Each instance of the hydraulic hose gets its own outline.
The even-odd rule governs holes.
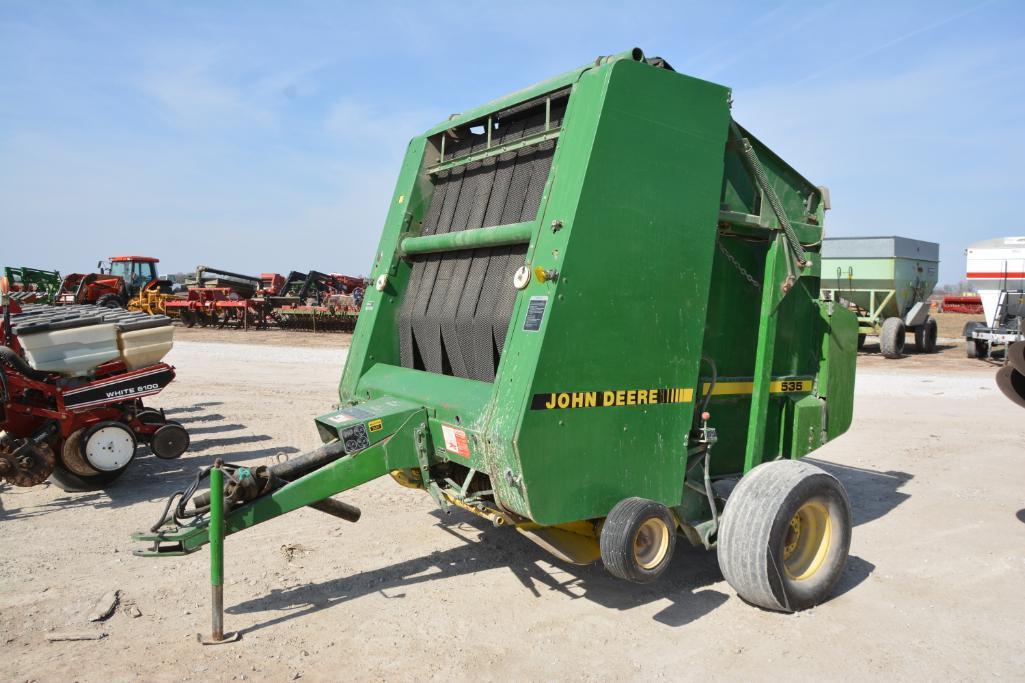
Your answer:
[[[45,380],[49,375],[49,373],[33,369],[22,357],[7,346],[0,346],[0,363],[29,378],[35,380]]]

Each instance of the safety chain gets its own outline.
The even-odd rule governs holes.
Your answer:
[[[726,258],[751,285],[757,290],[761,289],[762,284],[750,275],[750,274],[726,248],[720,240],[717,240],[717,246],[719,250]]]

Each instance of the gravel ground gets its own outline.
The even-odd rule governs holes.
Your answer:
[[[352,526],[306,508],[229,539],[226,545],[226,626],[243,631],[241,642],[212,649],[195,644],[195,632],[209,630],[207,552],[155,561],[134,558],[129,534],[154,522],[167,495],[216,457],[255,464],[317,445],[311,417],[330,409],[345,354],[345,335],[300,335],[315,340],[302,349],[253,333],[221,343],[182,333],[170,359],[179,369],[179,377],[155,402],[189,425],[194,447],[179,461],[160,461],[145,453],[109,492],[68,495],[51,486],[3,490],[0,496],[0,631],[6,680],[14,681],[447,679],[676,679],[682,674],[718,679],[958,679],[1025,676],[1025,589],[1025,510],[1020,411],[995,390],[992,367],[965,358],[955,340],[940,355],[887,361],[870,352],[860,357],[855,422],[848,434],[818,451],[815,460],[846,483],[854,507],[856,524],[849,564],[833,599],[809,612],[783,616],[743,604],[723,581],[713,554],[681,544],[666,577],[651,586],[635,586],[614,580],[601,568],[564,565],[511,530],[493,528],[462,512],[445,515],[424,495],[379,479],[344,497],[364,510],[363,520]],[[102,623],[88,623],[86,616],[101,594],[121,590],[119,611]],[[47,642],[47,635],[70,633],[107,634],[101,640]]]

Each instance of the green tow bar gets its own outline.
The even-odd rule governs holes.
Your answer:
[[[209,532],[211,592],[211,612],[212,620],[211,635],[207,638],[197,635],[199,642],[205,645],[213,645],[237,641],[240,637],[238,631],[225,635],[223,628],[223,569],[224,565],[223,548],[225,533],[224,504],[224,474],[222,468],[223,462],[218,458],[210,472],[210,491],[211,489]]]

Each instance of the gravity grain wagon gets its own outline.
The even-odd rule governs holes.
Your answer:
[[[939,244],[896,236],[878,237],[828,238],[824,240],[822,247],[822,284],[823,296],[843,303],[858,315],[859,328],[858,347],[862,348],[867,334],[878,335],[881,354],[888,358],[898,358],[903,355],[907,332],[913,332],[917,352],[934,353],[937,348],[938,325],[930,315],[930,296],[938,281]]]
[[[678,537],[717,551],[724,576],[744,599],[766,608],[793,612],[824,600],[843,571],[851,537],[851,512],[846,492],[833,475],[798,459],[846,431],[851,421],[858,320],[846,307],[819,299],[825,194],[730,118],[730,89],[683,75],[634,49],[590,64],[448,119],[411,140],[404,157],[339,390],[340,405],[315,421],[324,446],[268,468],[219,465],[207,470],[214,495],[188,490],[151,531],[137,533],[145,557],[186,554],[210,542],[217,616],[222,538],[306,505],[354,522],[360,511],[331,497],[384,475],[429,494],[443,508],[456,507],[524,534],[568,563],[602,562],[613,575],[636,582],[653,581],[668,567]]]

